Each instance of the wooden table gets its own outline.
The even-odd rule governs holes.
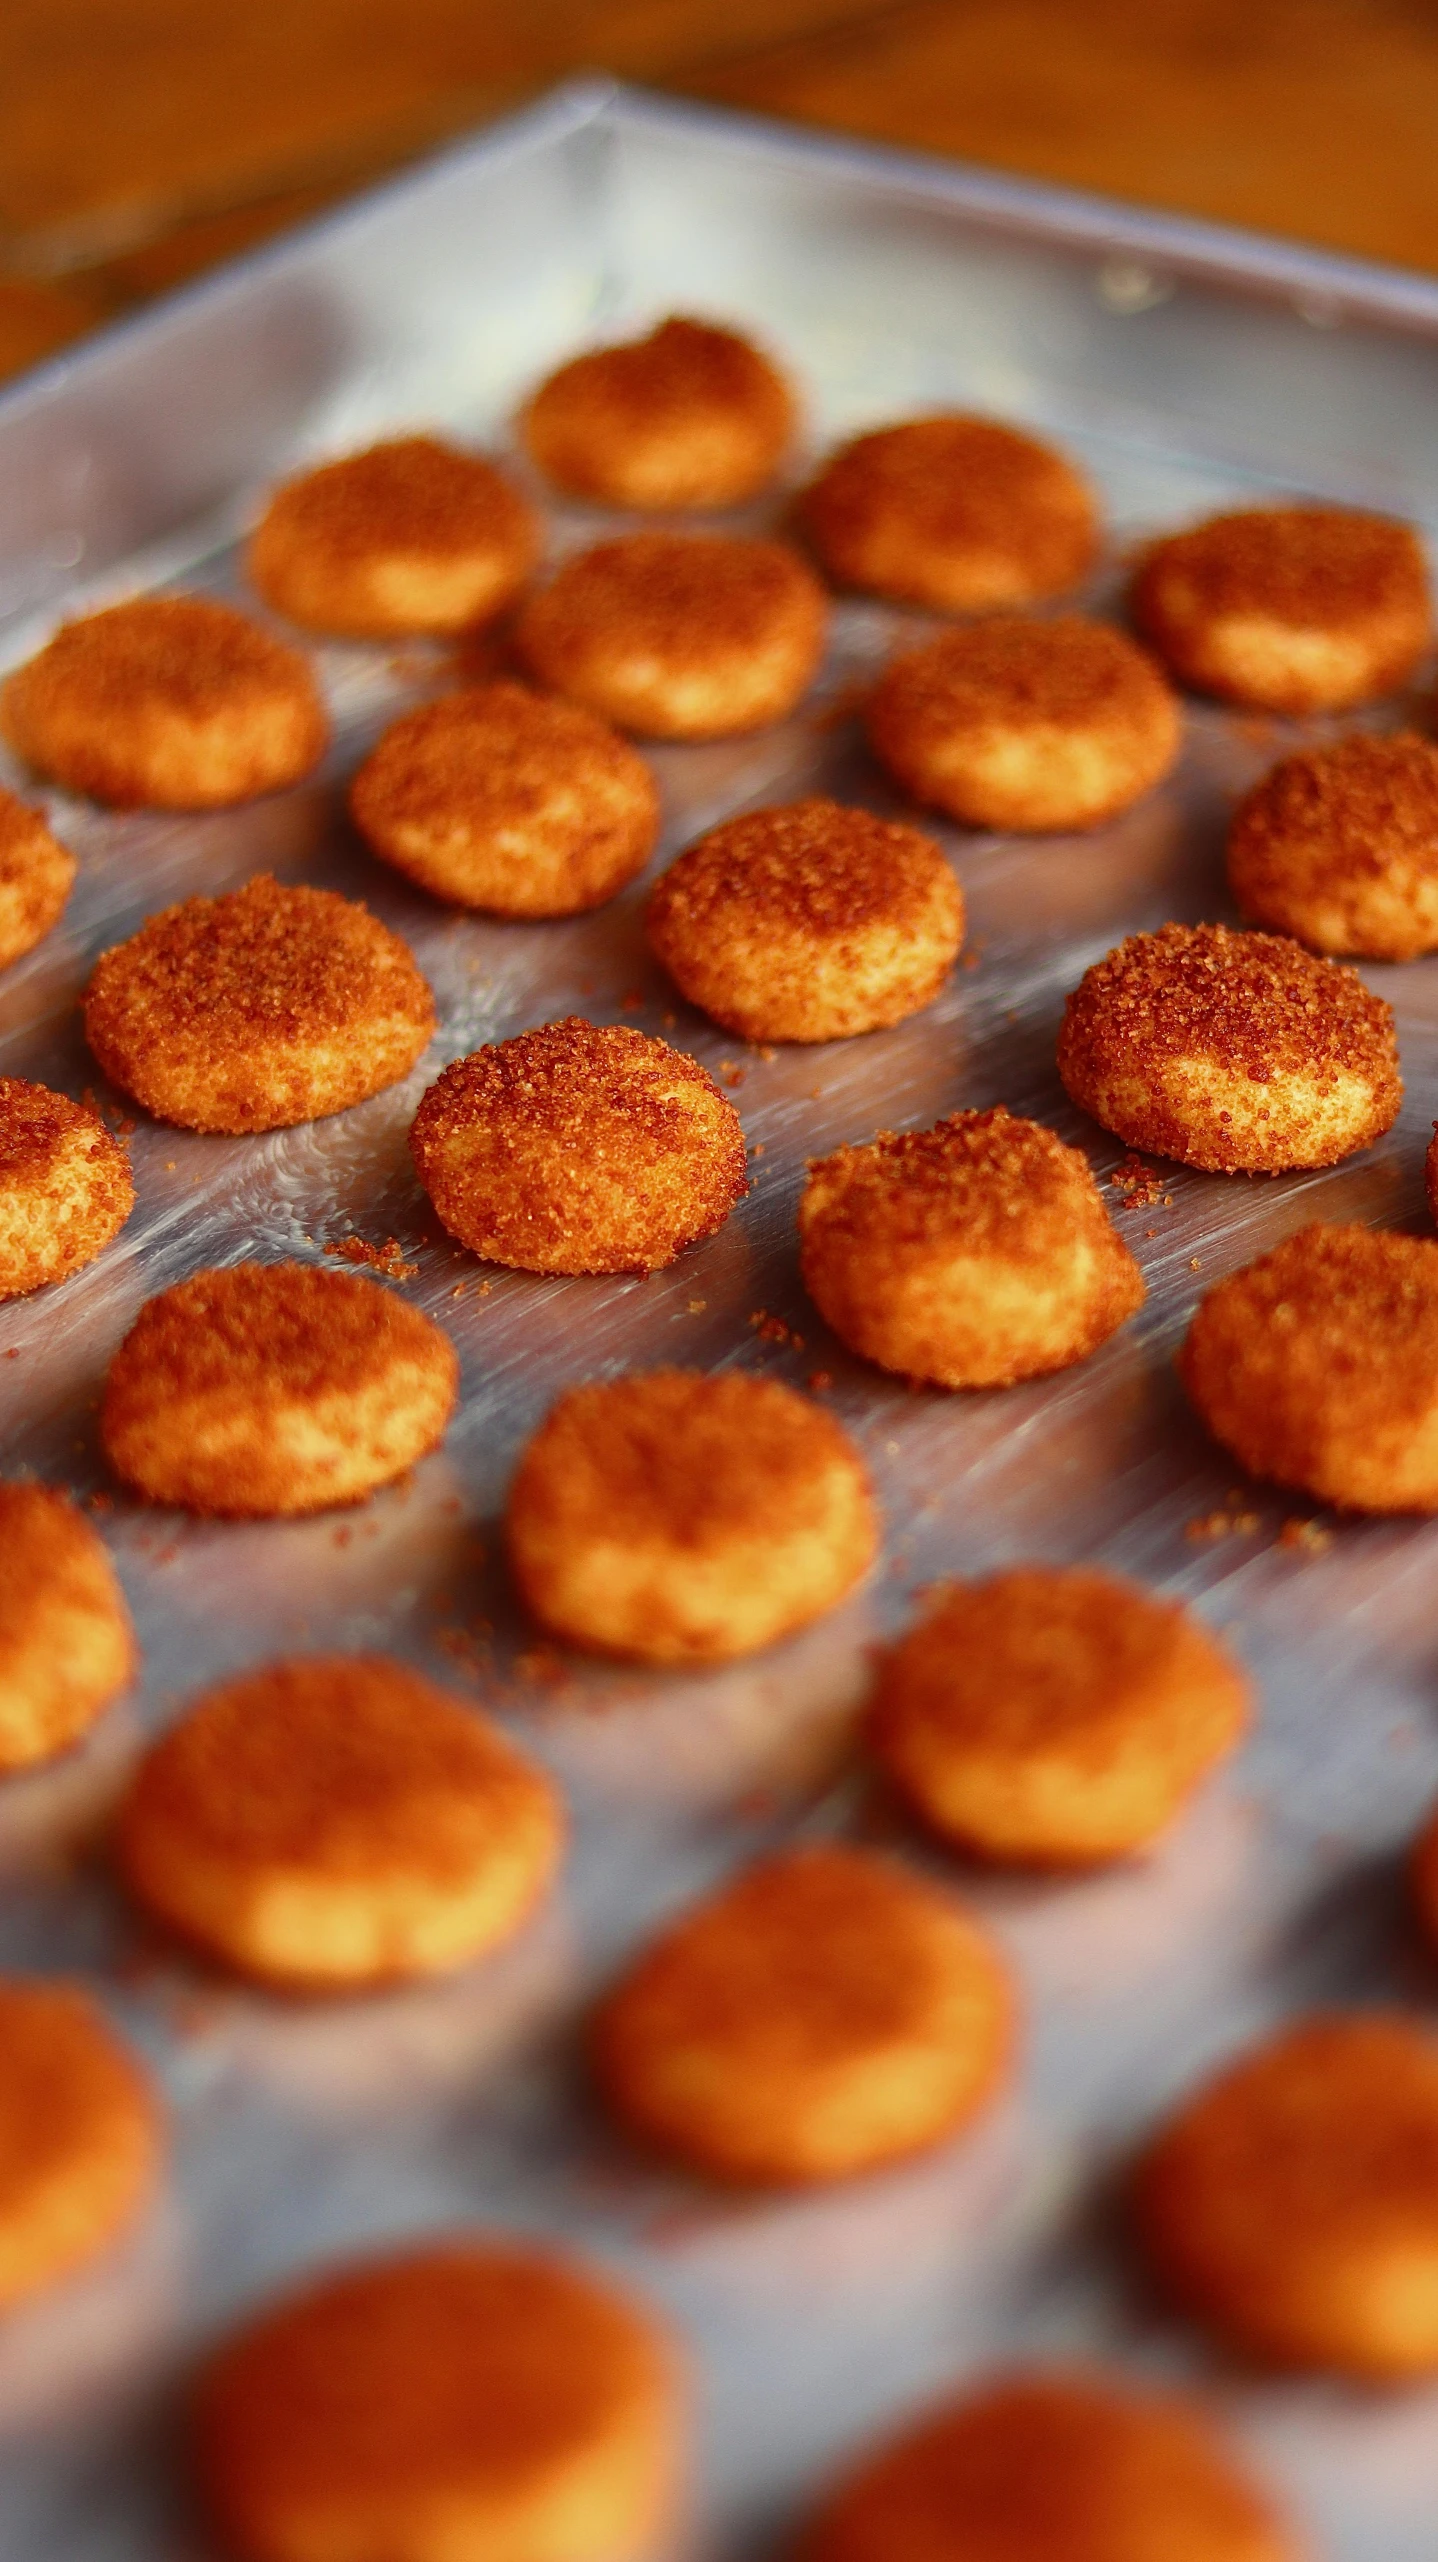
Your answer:
[[[242,0],[6,0],[0,16],[0,373],[14,369],[577,69],[601,67],[672,89],[1274,230],[1418,267],[1438,268],[1438,14],[1422,0],[874,0]]]

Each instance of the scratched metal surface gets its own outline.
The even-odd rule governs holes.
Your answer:
[[[1219,857],[1226,804],[1285,737],[1192,705],[1181,769],[1159,796],[1092,838],[1025,843],[945,832],[969,904],[975,961],[917,1021],[849,1045],[749,1057],[673,1001],[641,949],[641,888],[576,923],[493,925],[443,911],[371,862],[344,822],[342,783],[393,709],[445,680],[439,655],[320,650],[338,731],[324,772],[285,797],[206,818],[117,817],[47,794],[82,876],[64,925],[0,988],[0,1063],[79,1092],[91,1081],[74,1007],[92,955],[166,900],[271,869],[359,894],[408,937],[439,992],[443,1032],[410,1082],[317,1127],[239,1142],[135,1128],[138,1210],[116,1246],[66,1288],[0,1311],[0,1461],[97,1494],[146,1652],[140,1688],[73,1759],[0,1795],[0,1964],[89,1975],[157,2070],[174,2112],[174,2173],[163,2207],[116,2262],[0,2331],[0,2550],[9,2562],[202,2562],[182,2490],[176,2407],[188,2361],[217,2326],[303,2268],[460,2220],[561,2234],[616,2267],[692,2339],[700,2402],[696,2555],[757,2556],[835,2456],[947,2381],[1019,2353],[1103,2352],[1138,2371],[1205,2381],[1330,2562],[1418,2562],[1436,2549],[1438,2396],[1375,2399],[1228,2376],[1142,2295],[1107,2208],[1115,2169],[1172,2093],[1268,2023],[1320,1997],[1433,2002],[1434,1978],[1405,1925],[1397,1860],[1438,1778],[1433,1708],[1438,1527],[1344,1525],[1323,1551],[1279,1541],[1295,1506],[1260,1492],[1228,1536],[1193,1539],[1235,1483],[1180,1401],[1170,1358],[1201,1287],[1312,1214],[1421,1223],[1421,1161],[1438,1091],[1438,961],[1369,974],[1398,1007],[1409,1100],[1383,1144],[1332,1174],[1254,1184],[1173,1173],[1160,1206],[1114,1209],[1149,1278],[1145,1313],[1082,1369],[1002,1395],[914,1395],[843,1356],[802,1299],[792,1214],[806,1154],[996,1099],[1084,1144],[1102,1178],[1120,1153],[1067,1105],[1052,1064],[1063,992],[1126,929],[1226,914]],[[733,315],[768,334],[805,385],[811,451],[839,430],[932,401],[974,401],[1060,433],[1103,484],[1115,543],[1093,601],[1110,606],[1125,542],[1230,497],[1291,485],[1399,507],[1438,528],[1438,289],[986,178],[777,134],[590,85],[39,376],[0,406],[0,653],[13,662],[73,603],[168,579],[235,591],[232,532],[277,466],[405,422],[436,420],[500,445],[516,394],[563,349],[676,304]],[[915,2167],[814,2199],[721,2203],[628,2157],[585,2102],[573,2031],[586,1994],[655,1921],[762,1844],[803,1831],[896,1832],[845,1761],[868,1644],[902,1622],[915,1585],[1022,1557],[1101,1559],[1190,1597],[1253,1666],[1264,1714],[1252,1747],[1152,1858],[1079,1883],[964,1878],[1025,1983],[1028,2043],[1017,2088],[972,2138]],[[556,1905],[498,1961],[440,1984],[352,2005],[281,2006],[150,1947],[109,1887],[97,1842],[132,1753],[204,1680],[291,1648],[387,1646],[497,1709],[558,1774],[575,1810],[575,1853]],[[883,1572],[828,1623],[756,1662],[687,1680],[535,1658],[494,1561],[494,1524],[517,1447],[562,1384],[658,1358],[832,1375],[832,1399],[872,1461],[889,1521]],[[459,1345],[464,1402],[443,1451],[356,1514],[284,1526],[197,1525],[118,1500],[94,1449],[93,1402],[106,1359],[144,1296],[208,1260],[319,1252],[348,1234],[399,1239],[418,1275],[403,1285]],[[571,1008],[666,1030],[735,1084],[754,1158],[752,1196],[719,1236],[650,1280],[549,1280],[479,1269],[436,1230],[407,1168],[407,1121],[440,1060]],[[887,610],[844,604],[815,700],[753,741],[657,751],[668,853],[735,806],[819,788],[893,808],[842,706],[900,626]],[[604,519],[556,515],[560,546]],[[804,1342],[756,1334],[762,1308]]]

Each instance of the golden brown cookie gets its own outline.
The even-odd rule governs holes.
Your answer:
[[[1140,2238],[1159,2278],[1180,2304],[1246,2355],[1283,2366],[1327,2368],[1373,2380],[1394,2381],[1438,2370],[1438,2044],[1425,2022],[1394,2013],[1317,2015],[1288,2028],[1215,2076],[1162,2128],[1138,2166],[1132,2197]]]
[[[522,609],[515,634],[521,657],[537,680],[629,731],[661,739],[703,739],[742,733],[773,723],[794,709],[818,669],[825,643],[828,609],[822,588],[797,551],[768,539],[657,532],[614,537],[568,559]]]
[[[194,897],[150,917],[134,936],[100,955],[84,997],[86,1038],[106,1075],[162,1120],[203,1131],[243,1133],[296,1125],[351,1106],[403,1078],[425,1049],[436,1025],[432,995],[405,943],[362,905],[332,892],[261,877],[216,899]]]
[[[1061,2370],[1006,2374],[936,2408],[849,2470],[824,2502],[799,2543],[799,2562],[1302,2562],[1302,2548],[1231,2455],[1203,2408],[1193,2400],[1138,2391],[1108,2375]]]
[[[1075,588],[1088,573],[1098,549],[1098,517],[1093,493],[1067,458],[1033,437],[989,418],[942,413],[861,434],[832,456],[800,503],[805,530],[826,570],[839,584],[941,611],[967,613],[1021,605]]]
[[[445,1227],[479,1257],[523,1270],[580,1273],[657,1269],[720,1227],[747,1190],[743,1134],[734,1108],[697,1061],[628,1026],[597,1026],[575,1016],[486,1047],[452,1064],[422,1099],[410,1140],[419,1177]]]
[[[908,793],[970,826],[1030,833],[1091,828],[1133,804],[1168,772],[1180,748],[1181,726],[1177,701],[1154,665],[1132,641],[1107,625],[1074,615],[1045,621],[1002,615],[939,636],[893,661],[876,686],[868,711],[869,740],[882,763]]]
[[[1328,506],[1289,506],[1222,514],[1150,546],[1133,581],[1133,609],[1138,625],[1180,681],[1232,701],[1293,715],[1340,709],[1383,695],[1404,682],[1429,646],[1432,622],[1426,562],[1415,531],[1384,517]]]
[[[917,1626],[881,1661],[868,1736],[881,1766],[923,1821],[967,1851],[995,1860],[1075,1866],[1122,1857],[1162,1833],[1204,1776],[1241,1741],[1249,1721],[1249,1687],[1233,1658],[1183,1607],[1109,1575],[1076,1568],[1029,1567],[943,1590]]]
[[[443,1437],[458,1391],[458,1359],[442,1331],[383,1285],[350,1274],[289,1264],[248,1263],[194,1275],[147,1301],[110,1363],[100,1413],[101,1442],[115,1472],[151,1500],[205,1514],[264,1517],[305,1513],[355,1501],[402,1474]]]
[[[1206,1171],[1271,1173],[1330,1165],[1379,1138],[1396,1119],[1403,1094],[1393,1013],[1352,970],[1312,956],[1288,938],[1211,925],[1174,925],[1131,937],[1089,970],[1067,1000],[1058,1049],[1059,1072],[1073,1101],[1128,1144]]]
[[[121,1588],[102,1541],[66,1494],[32,1482],[0,1480],[0,1774],[48,1760],[77,1742],[134,1676],[138,1659],[130,1618]]]
[[[0,969],[32,950],[51,930],[64,910],[78,870],[74,856],[52,834],[42,813],[0,787]]]
[[[551,482],[568,494],[619,506],[657,510],[730,506],[757,494],[777,473],[796,426],[796,402],[780,371],[751,341],[736,332],[686,317],[669,317],[641,339],[588,351],[565,364],[543,382],[520,414],[519,433],[531,458]]]
[[[96,1113],[45,1087],[21,1079],[0,1077],[0,1301],[65,1279],[93,1261],[127,1221],[136,1199],[126,1146],[106,1129]]]
[[[554,1785],[492,1723],[396,1662],[378,1657],[315,1657],[275,1664],[212,1689],[143,1757],[119,1810],[115,1852],[129,1891],[160,1920],[243,1974],[301,1992],[346,1989],[451,1968],[487,1952],[517,1931],[552,1880],[563,1842],[564,1818]]]
[[[927,1006],[941,989],[962,944],[964,909],[959,884],[937,845],[919,831],[819,797],[742,814],[697,840],[663,876],[650,897],[645,924],[650,945],[686,997],[726,1028],[753,1042],[824,1041],[888,1026]]]
[[[661,1663],[720,1660],[771,1644],[835,1606],[869,1569],[877,1549],[878,1525],[867,1473],[847,1434],[825,1410],[781,1384],[730,1370],[713,1377],[672,1368],[580,1387],[561,1397],[523,1453],[508,1499],[506,1539],[512,1569],[528,1609],[556,1636],[575,1645]]]
[[[458,2562],[631,2562],[671,2524],[682,2452],[683,2418],[678,2361],[656,2323],[576,2260],[514,2244],[462,2238],[323,2276],[250,2319],[208,2362],[194,2402],[193,2443],[202,2496],[215,2527],[240,2562]]]
[[[519,593],[536,563],[540,546],[539,520],[523,495],[488,461],[430,436],[415,436],[388,441],[307,471],[277,488],[249,541],[245,563],[253,585],[272,608],[309,629],[358,640],[422,633],[455,634],[494,618]]]
[[[68,788],[114,806],[196,809],[244,801],[296,782],[319,761],[329,740],[328,718],[307,659],[236,609],[207,597],[142,597],[65,624],[38,655],[9,678],[0,694],[0,730],[28,764]]]
[[[851,1350],[887,1369],[948,1388],[1000,1386],[1068,1366],[1095,1351],[1143,1303],[1144,1285],[1137,1265],[1114,1230],[1085,1159],[1044,1127],[997,1110],[953,1114],[928,1131],[889,1133],[812,1162],[799,1209],[802,1279],[825,1319]]]
[[[1011,2067],[1016,2007],[1005,1965],[983,1930],[950,1895],[885,1858],[857,1849],[823,1845],[766,1858],[672,1924],[642,1953],[600,2005],[591,2036],[595,2068],[606,2099],[635,2134],[713,2177],[734,2183],[799,2184],[852,2176],[940,2143],[966,2125],[996,2092]]]
[[[1206,1292],[1193,1319],[1178,1362],[1183,1385],[1211,1433],[1256,1476],[1292,1486],[1342,1507],[1368,1512],[1438,1510],[1438,1243],[1357,1226],[1313,1224]]]
[[[0,1977],[0,2229],[0,2310],[57,2284],[108,2250],[135,2222],[158,2186],[163,2138],[159,2105],[146,2074],[114,2035],[89,1993],[66,1981],[33,1981]]]
[[[428,891],[457,904],[512,917],[550,917],[579,913],[609,898],[646,865],[657,841],[661,813],[657,788],[643,758],[605,723],[581,707],[505,681],[457,694],[407,714],[386,731],[356,776],[350,802],[357,825],[374,852]]]
[[[1328,746],[1301,751],[1277,764],[1244,797],[1234,814],[1227,845],[1227,878],[1243,916],[1326,953],[1404,962],[1438,947],[1438,748],[1408,732],[1388,737],[1359,732]]]

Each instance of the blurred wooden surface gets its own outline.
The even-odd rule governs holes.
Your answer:
[[[1266,228],[1418,267],[1438,269],[1438,11],[1429,0],[843,0],[243,0],[5,0],[0,12],[0,373],[14,369],[577,69],[600,66],[660,86]]]

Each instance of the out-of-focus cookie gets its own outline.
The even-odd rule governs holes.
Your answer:
[[[0,1301],[66,1279],[93,1261],[127,1221],[136,1199],[127,1150],[92,1111],[47,1088],[21,1079],[0,1077]]]
[[[477,1958],[517,1931],[552,1879],[564,1837],[563,1811],[553,1784],[490,1723],[396,1662],[377,1657],[299,1658],[235,1679],[205,1694],[139,1763],[120,1808],[116,1841],[119,1869],[130,1891],[162,1921],[242,1973],[295,1990],[332,1991],[442,1970]]]
[[[0,692],[0,731],[29,765],[73,791],[114,806],[198,809],[244,801],[296,782],[318,762],[328,744],[329,722],[309,664],[303,656],[234,608],[207,597],[143,597],[64,624],[38,656],[12,674]]]
[[[1028,1567],[944,1589],[916,1627],[881,1662],[868,1734],[880,1764],[924,1822],[965,1850],[996,1860],[1078,1865],[1122,1857],[1161,1833],[1200,1782],[1240,1742],[1249,1720],[1248,1683],[1228,1652],[1181,1606],[1112,1576],[1075,1568]]]
[[[355,1501],[402,1474],[443,1437],[457,1394],[459,1362],[440,1328],[383,1286],[354,1275],[296,1265],[250,1263],[196,1274],[147,1301],[110,1363],[100,1411],[101,1442],[116,1473],[152,1501],[206,1514],[261,1517],[300,1514]]]
[[[1381,1137],[1397,1117],[1403,1091],[1392,1008],[1368,989],[1355,971],[1313,956],[1288,938],[1211,925],[1174,925],[1131,937],[1088,970],[1067,1001],[1058,1047],[1059,1072],[1073,1101],[1128,1144],[1210,1172],[1277,1172],[1330,1165]]]
[[[1140,628],[1176,677],[1202,691],[1259,708],[1294,714],[1343,709],[1390,692],[1408,679],[1430,643],[1432,622],[1427,569],[1420,540],[1410,527],[1381,516],[1329,506],[1288,506],[1224,513],[1150,546],[1133,585],[1133,610]]]
[[[610,2105],[637,2135],[717,2179],[739,2183],[810,2183],[854,2175],[940,2143],[968,2123],[999,2088],[1011,2064],[1015,2002],[1003,1960],[977,1923],[948,1894],[890,1861],[861,1850],[825,1845],[765,1859],[668,1927],[636,1960],[599,2007],[591,2039],[595,2068]]]
[[[308,470],[277,488],[249,540],[245,562],[252,584],[276,611],[313,630],[356,639],[459,633],[494,618],[519,594],[539,557],[540,524],[528,501],[491,462],[432,437],[415,436],[389,441]]]
[[[1210,2080],[1160,2131],[1138,2165],[1132,2197],[1141,2241],[1158,2276],[1177,2301],[1245,2355],[1283,2366],[1326,2368],[1383,2382],[1438,2370],[1438,2043],[1424,2021],[1379,2012],[1319,2015],[1286,2029]]]
[[[375,853],[433,894],[460,905],[512,917],[552,917],[582,912],[608,899],[644,867],[655,847],[660,823],[659,794],[649,769],[635,749],[584,708],[505,681],[463,692],[405,715],[386,731],[359,771],[350,794],[356,824]]]
[[[1322,953],[1404,962],[1438,947],[1438,748],[1408,732],[1384,737],[1360,731],[1328,746],[1308,749],[1282,760],[1245,795],[1234,814],[1227,843],[1228,880],[1241,913],[1255,923],[1294,937]]]
[[[683,2456],[684,2418],[678,2359],[656,2322],[579,2262],[537,2249],[464,2237],[323,2276],[253,2317],[208,2361],[194,2401],[193,2444],[200,2489],[211,2519],[237,2562],[437,2562],[634,2562],[671,2525]]]
[[[843,2476],[799,2541],[799,2562],[1303,2562],[1302,2547],[1234,2459],[1202,2407],[1192,2400],[1143,2393],[1100,2373],[1042,2370],[1002,2375],[930,2412]]]
[[[1028,832],[1086,829],[1114,816],[1150,790],[1171,767],[1180,747],[1181,725],[1177,701],[1152,661],[1124,633],[1072,614],[1047,621],[1001,615],[943,634],[896,659],[881,677],[868,706],[868,735],[881,762],[908,793],[972,827]]]
[[[1044,1127],[997,1110],[953,1114],[929,1130],[887,1134],[813,1162],[799,1208],[802,1276],[821,1314],[851,1350],[887,1369],[948,1388],[997,1387],[1067,1366],[1092,1354],[1142,1303],[1145,1289],[1137,1264],[1113,1228],[1085,1159]]]
[[[658,739],[704,739],[739,734],[776,722],[794,709],[818,669],[825,643],[828,609],[822,588],[800,555],[781,541],[656,531],[615,537],[567,559],[520,613],[515,635],[521,656],[536,679],[627,730]]]
[[[410,1138],[418,1175],[445,1227],[478,1256],[522,1270],[579,1273],[658,1269],[720,1226],[747,1191],[743,1131],[731,1104],[697,1061],[628,1026],[597,1026],[575,1016],[487,1047],[452,1064],[423,1098]]]
[[[991,419],[959,413],[922,418],[861,434],[831,456],[800,502],[803,525],[824,567],[839,584],[941,611],[968,613],[1022,605],[1073,589],[1086,576],[1096,555],[1099,529],[1096,502],[1086,482],[1064,456],[1030,435]]]
[[[1209,1430],[1252,1473],[1348,1509],[1374,1513],[1438,1510],[1438,1243],[1360,1226],[1312,1224],[1208,1290],[1195,1313],[1178,1362],[1183,1385]]]
[[[796,425],[796,402],[781,372],[749,339],[733,331],[683,316],[671,316],[641,339],[587,351],[562,366],[539,386],[520,415],[519,432],[529,455],[551,482],[569,494],[618,506],[657,510],[730,506],[757,494],[778,472]]]
[[[128,1609],[104,1544],[66,1494],[32,1482],[0,1481],[0,1772],[11,1772],[49,1759],[77,1742],[133,1677],[138,1657]]]
[[[162,1120],[208,1132],[247,1133],[291,1126],[347,1108],[406,1076],[434,1033],[433,995],[403,941],[362,905],[329,891],[260,877],[218,898],[195,897],[150,917],[134,936],[100,955],[84,997],[85,1030],[92,1050],[108,1077]]]
[[[105,2253],[134,2224],[158,2185],[162,2144],[160,2108],[148,2077],[114,2035],[97,2005],[78,1984],[0,1977],[0,2186],[0,2310],[8,2309],[60,2282]]]
[[[41,813],[0,787],[0,968],[4,968],[36,946],[56,924],[69,898],[77,870],[74,856],[53,835]]]
[[[726,1028],[753,1042],[821,1041],[859,1034],[898,1022],[930,1003],[942,987],[962,944],[964,909],[960,886],[937,844],[917,830],[823,798],[741,814],[698,840],[666,871],[650,897],[645,927],[651,947],[686,997]]]
[[[693,1371],[661,1370],[570,1390],[555,1405],[521,1457],[506,1509],[506,1539],[511,1565],[527,1607],[553,1634],[572,1644],[655,1662],[718,1661],[770,1644],[834,1607],[870,1568],[879,1533],[868,1475],[845,1431],[824,1409],[777,1382],[730,1371],[711,1377]]]

